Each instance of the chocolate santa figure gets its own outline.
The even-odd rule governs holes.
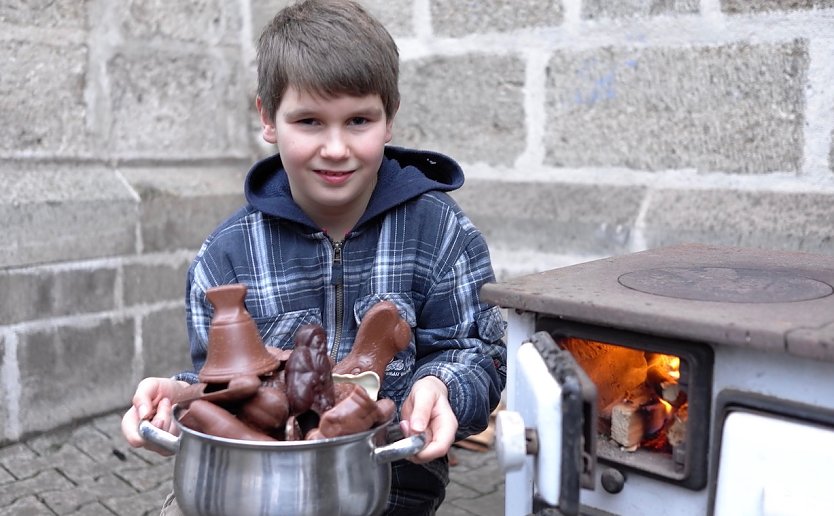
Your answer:
[[[332,365],[327,352],[327,342],[325,330],[319,325],[304,325],[296,333],[294,339],[294,348],[285,365],[285,379],[290,412],[294,416],[300,427],[302,436],[312,429],[317,427],[322,414],[334,406],[334,390],[332,376]]]

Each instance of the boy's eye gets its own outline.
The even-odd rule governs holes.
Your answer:
[[[369,121],[367,118],[363,117],[354,117],[349,120],[349,125],[363,125],[368,123]]]
[[[319,122],[315,119],[311,118],[304,118],[306,119],[301,119],[296,122],[303,125],[314,125],[318,123]]]

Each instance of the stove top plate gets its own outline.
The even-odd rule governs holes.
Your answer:
[[[715,344],[742,346],[834,362],[834,256],[787,251],[697,244],[682,244],[597,260],[514,278],[483,286],[483,299],[505,308],[537,313],[557,318],[636,332]]]
[[[738,303],[780,303],[813,300],[831,295],[834,289],[827,283],[787,272],[777,272],[764,270],[726,267],[670,267],[635,271],[621,275],[618,280],[621,285],[640,292],[672,298],[704,301]]]

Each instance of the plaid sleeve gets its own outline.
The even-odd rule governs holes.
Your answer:
[[[506,379],[506,347],[503,339],[505,324],[499,308],[485,303],[480,299],[480,288],[486,283],[495,280],[485,241],[476,231],[450,269],[436,282],[421,312],[416,329],[417,363],[414,380],[430,375],[438,377],[448,386],[450,403],[458,419],[458,439],[483,431],[488,425],[490,412],[498,405]]]

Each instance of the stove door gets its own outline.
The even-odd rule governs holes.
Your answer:
[[[499,465],[506,474],[505,494],[507,515],[524,514],[558,508],[561,515],[579,514],[580,487],[593,488],[596,451],[596,388],[568,351],[561,351],[547,332],[539,332],[509,348],[511,369],[508,373],[508,388],[507,409],[498,413],[496,424],[496,448]]]
[[[834,462],[834,429],[772,415],[733,410],[727,417],[723,426],[714,516],[758,515],[766,516],[815,515],[834,513],[834,493],[831,481],[831,467]]]

